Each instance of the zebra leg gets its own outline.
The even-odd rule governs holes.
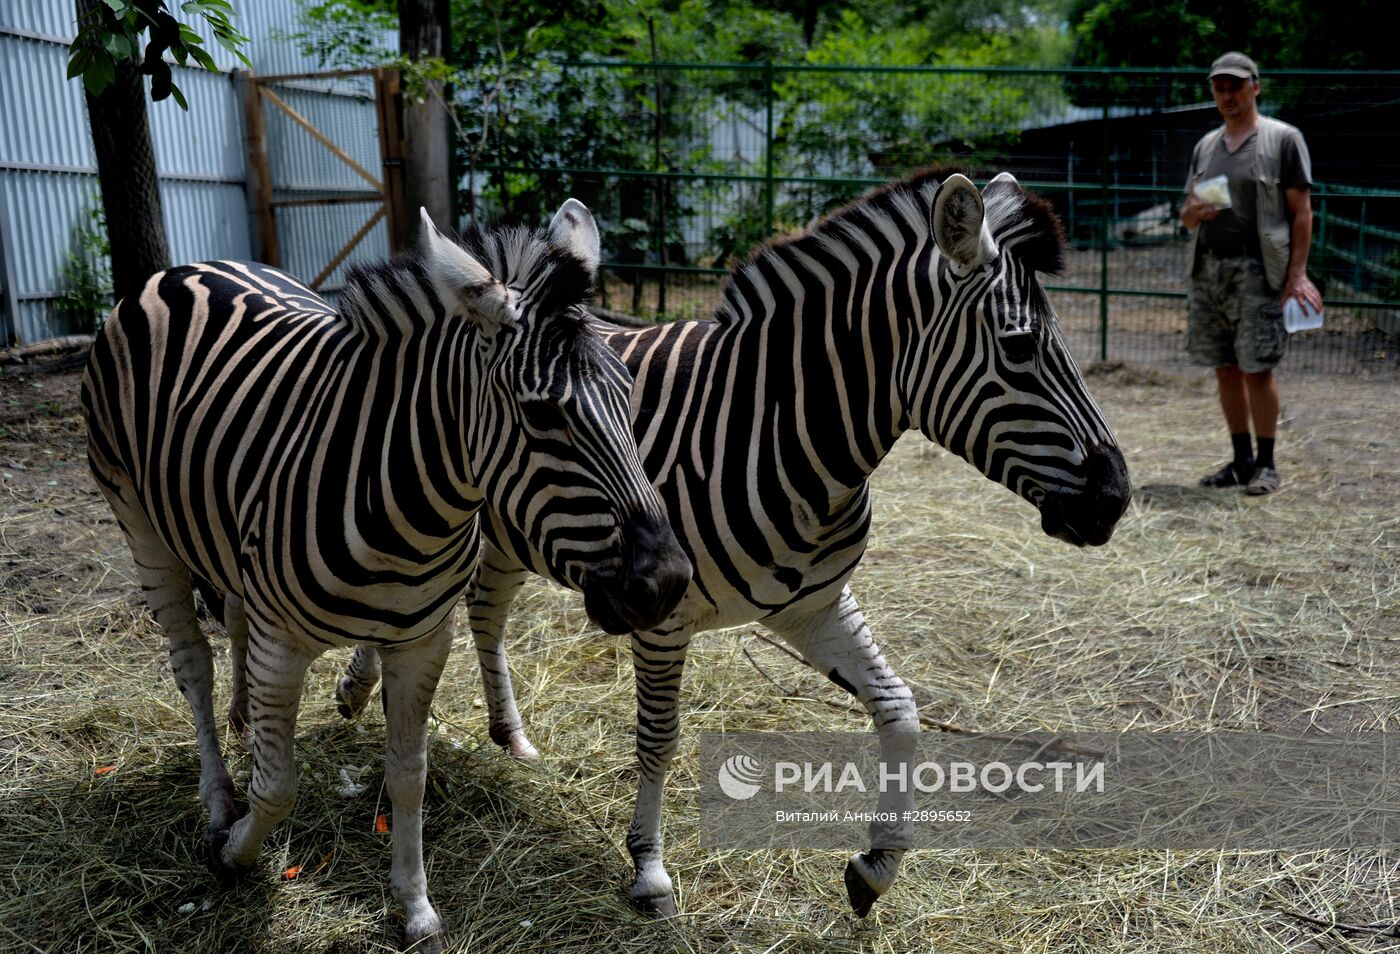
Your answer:
[[[528,573],[503,553],[483,542],[484,555],[473,578],[469,602],[469,618],[483,681],[491,738],[517,759],[535,759],[539,754],[526,736],[516,702],[504,646],[504,634],[512,604]]]
[[[296,797],[297,769],[293,748],[295,725],[307,667],[321,650],[299,646],[284,634],[266,634],[255,624],[249,635],[246,668],[249,708],[253,737],[253,767],[248,789],[248,813],[231,827],[222,846],[216,840],[212,861],[218,874],[235,875],[252,866],[268,832],[291,812]]]
[[[901,763],[911,766],[919,729],[917,711],[912,695],[881,654],[848,586],[832,604],[817,611],[780,616],[769,623],[770,628],[801,654],[808,664],[857,698],[871,714],[880,743],[882,762],[887,765]],[[912,845],[913,831],[910,822],[871,822],[872,848],[851,856],[844,875],[849,901],[855,913],[863,918],[895,879],[905,850]],[[913,791],[880,794],[878,810],[885,817],[905,818],[914,805]]]
[[[239,817],[233,783],[220,750],[213,706],[213,662],[211,648],[199,625],[193,598],[193,584],[190,572],[157,536],[148,519],[136,509],[123,507],[120,498],[108,497],[125,531],[149,608],[166,636],[174,680],[193,713],[200,764],[199,796],[211,819],[205,836],[206,844],[213,846]]]
[[[443,923],[429,902],[422,847],[422,805],[427,769],[427,721],[430,705],[452,644],[450,616],[428,637],[400,648],[381,649],[388,743],[385,781],[393,810],[393,857],[390,881],[391,891],[407,912],[406,939],[416,953],[441,951]]]
[[[636,869],[630,897],[642,912],[662,916],[674,916],[677,912],[672,882],[663,864],[662,814],[665,776],[676,749],[680,726],[678,698],[691,632],[687,628],[673,634],[633,634],[632,644],[637,696],[636,748],[640,771],[637,801],[626,841]]]
[[[230,653],[232,684],[232,694],[229,705],[228,725],[237,738],[246,746],[250,746],[252,738],[249,718],[246,664],[247,660],[248,626],[241,599],[230,594],[224,598],[224,626],[230,641]]]
[[[361,712],[380,680],[382,667],[379,653],[376,648],[367,644],[359,644],[355,649],[344,674],[338,682],[335,694],[338,712],[344,719],[353,719]]]

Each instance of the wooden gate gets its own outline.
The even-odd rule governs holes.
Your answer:
[[[374,69],[260,76],[244,72],[239,77],[243,84],[250,172],[250,202],[257,225],[259,258],[264,263],[285,268],[279,211],[321,206],[366,205],[370,210],[362,225],[332,251],[343,237],[338,234],[326,249],[327,259],[307,283],[317,290],[366,238],[381,220],[386,220],[389,249],[395,253],[406,246],[402,168],[401,78],[397,69]],[[358,76],[372,77],[375,121],[379,146],[379,175],[375,174],[285,100],[271,87],[304,81],[345,78]],[[321,189],[283,185],[269,162],[266,108],[276,109],[369,187],[365,189]]]

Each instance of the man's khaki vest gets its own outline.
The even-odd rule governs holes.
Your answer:
[[[1256,210],[1259,244],[1266,280],[1272,291],[1281,291],[1285,284],[1290,253],[1291,230],[1285,192],[1281,182],[1281,143],[1286,135],[1298,132],[1294,126],[1260,114],[1256,134],[1254,174],[1257,186]],[[1204,136],[1197,144],[1192,156],[1192,185],[1199,181],[1225,133],[1223,125]],[[1198,229],[1191,232],[1188,248],[1188,261],[1191,274],[1195,272]]]

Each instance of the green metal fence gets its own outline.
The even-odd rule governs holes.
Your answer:
[[[1069,267],[1049,282],[1062,325],[1081,358],[1183,364],[1186,283],[1185,236],[1176,224],[1191,150],[1198,137],[1220,123],[1202,71],[897,67],[826,65],[545,62],[480,77],[478,89],[462,91],[463,107],[483,117],[482,130],[463,136],[460,159],[473,214],[537,219],[570,193],[596,209],[605,238],[603,305],[658,320],[709,315],[729,268],[765,239],[797,229],[875,186],[921,166],[952,162],[982,181],[1005,169],[1054,202],[1070,237]],[[1309,271],[1323,288],[1328,316],[1325,329],[1295,336],[1285,367],[1333,371],[1400,369],[1400,72],[1295,71],[1264,76],[1261,107],[1303,129],[1313,158],[1315,223]]]

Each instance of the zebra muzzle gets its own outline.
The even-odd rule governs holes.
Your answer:
[[[621,526],[623,559],[616,566],[595,568],[587,573],[582,587],[589,616],[608,633],[620,634],[649,629],[663,621],[679,603],[691,578],[692,566],[667,522],[647,515],[629,517]]]
[[[1083,489],[1062,489],[1049,491],[1039,503],[1043,531],[1050,536],[1078,546],[1099,546],[1108,542],[1131,497],[1131,489],[1126,464],[1120,451],[1115,445],[1101,444],[1091,449],[1085,460],[1086,482]]]

